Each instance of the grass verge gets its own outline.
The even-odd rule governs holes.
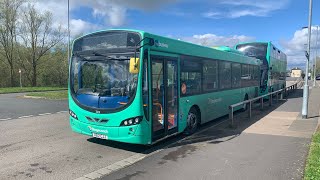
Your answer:
[[[23,88],[17,87],[12,87],[8,88],[0,88],[0,94],[11,93],[29,92],[38,92],[47,91],[64,90],[68,88],[56,87],[21,87]]]
[[[39,92],[31,92],[26,94],[26,96],[28,96],[38,98],[50,99],[54,100],[58,100],[67,99],[68,97],[68,91],[66,90],[62,91],[55,91]]]
[[[308,154],[307,162],[304,175],[304,180],[319,180],[320,178],[320,131],[318,128],[318,130],[313,136],[312,141],[310,147],[309,156]]]

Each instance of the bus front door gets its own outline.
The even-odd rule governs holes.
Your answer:
[[[152,91],[152,138],[153,142],[174,133],[178,131],[178,67],[178,58],[176,57],[155,55],[150,54],[151,61]]]

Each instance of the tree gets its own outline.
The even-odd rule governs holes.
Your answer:
[[[52,18],[52,14],[49,12],[41,13],[36,10],[33,5],[29,4],[23,12],[22,15],[22,22],[20,28],[20,37],[22,42],[25,47],[25,52],[19,52],[19,57],[21,62],[29,64],[31,66],[32,76],[31,80],[32,82],[32,86],[37,86],[37,66],[42,62],[42,57],[49,53],[51,49],[63,39],[63,33],[60,27],[58,29],[53,27]]]
[[[17,32],[16,34],[17,19],[19,8],[22,4],[25,1],[21,0],[1,0],[0,3],[0,41],[1,49],[0,53],[8,64],[10,68],[10,86],[14,86],[15,85],[14,74],[14,67],[16,56],[15,58],[16,53],[15,51]]]
[[[49,55],[44,57],[43,59],[43,63],[39,66],[39,70],[38,70],[40,74],[38,79],[39,81],[38,83],[44,86],[53,86],[66,87],[66,86],[68,82],[68,68],[67,49],[67,45],[58,43],[60,44],[56,45]]]

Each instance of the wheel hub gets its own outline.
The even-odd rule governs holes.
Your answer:
[[[196,125],[196,121],[197,123],[196,119],[196,115],[192,113],[190,115],[189,113],[188,122],[189,129],[190,127],[191,129],[195,127]]]

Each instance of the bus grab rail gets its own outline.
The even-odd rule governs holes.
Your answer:
[[[254,102],[260,100],[260,107],[262,111],[264,104],[264,97],[270,96],[269,97],[269,106],[272,106],[273,99],[273,95],[276,94],[277,103],[279,100],[279,95],[281,92],[280,99],[283,99],[284,96],[287,99],[289,93],[290,93],[296,89],[297,89],[301,81],[298,82],[292,85],[274,92],[269,93],[264,95],[247,100],[234,104],[230,105],[229,108],[229,118],[231,121],[231,126],[234,126],[234,108],[245,104],[249,105],[248,110],[248,117],[251,118],[252,114],[252,102]]]

